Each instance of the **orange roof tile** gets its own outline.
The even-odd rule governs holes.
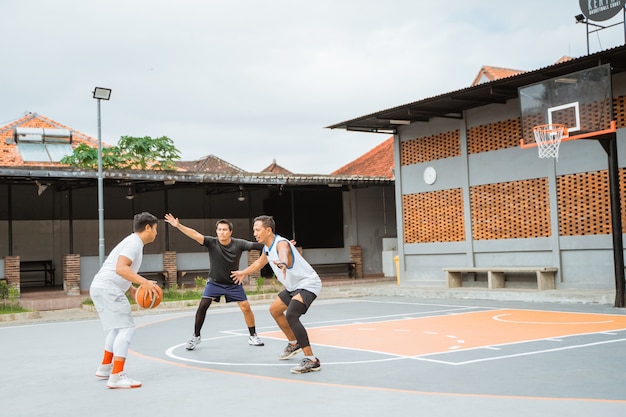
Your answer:
[[[90,146],[97,146],[97,139],[63,125],[53,120],[35,113],[29,113],[24,116],[6,125],[0,127],[0,166],[58,166],[63,164],[52,162],[27,162],[23,161],[22,157],[13,139],[14,131],[14,127],[35,128],[67,129],[72,131],[72,147],[74,148],[80,144],[84,143]]]
[[[512,69],[490,66],[483,66],[474,80],[471,85],[474,86],[482,83],[487,82],[520,74],[527,71]]]
[[[573,59],[572,57],[568,56],[563,56],[554,63],[557,64],[569,61]]]
[[[393,170],[394,166],[393,137],[391,137],[360,157],[335,171],[330,174],[337,175],[377,176],[386,177],[394,180]]]
[[[292,172],[281,166],[277,164],[275,159],[273,159],[273,162],[267,167],[265,168],[260,172],[265,173],[288,174],[292,174]]]
[[[209,155],[196,161],[177,161],[176,164],[179,170],[198,172],[230,173],[236,174],[239,173],[245,173],[244,170],[229,163],[213,155]]]

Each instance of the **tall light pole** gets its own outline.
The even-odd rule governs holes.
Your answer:
[[[97,121],[98,143],[98,212],[99,236],[99,266],[101,267],[104,261],[105,252],[104,235],[104,206],[103,202],[104,198],[103,193],[103,182],[102,159],[101,121],[101,100],[109,100],[112,90],[107,88],[95,87],[93,94],[93,98],[97,99]]]

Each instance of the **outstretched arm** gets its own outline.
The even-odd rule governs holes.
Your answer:
[[[204,236],[200,233],[194,229],[188,227],[181,224],[178,218],[175,218],[171,213],[165,214],[165,221],[173,227],[177,228],[187,236],[192,239],[196,241],[200,244],[204,244]]]
[[[231,271],[231,277],[235,284],[241,284],[247,275],[256,272],[260,271],[268,262],[267,256],[262,252],[259,258],[250,265],[245,269],[241,271]]]

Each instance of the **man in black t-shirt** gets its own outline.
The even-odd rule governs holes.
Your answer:
[[[207,310],[213,301],[219,302],[222,295],[227,303],[233,301],[237,302],[242,312],[250,334],[248,341],[250,345],[257,346],[265,345],[256,334],[254,315],[242,285],[235,284],[230,276],[232,271],[238,270],[242,252],[252,250],[261,250],[264,245],[232,237],[233,226],[229,220],[221,219],[216,222],[216,237],[203,235],[197,231],[181,224],[179,220],[171,214],[165,214],[165,221],[182,232],[187,236],[207,248],[210,260],[210,271],[209,278],[195,316],[194,334],[186,345],[186,350],[194,350],[201,341],[200,332],[205,320]]]

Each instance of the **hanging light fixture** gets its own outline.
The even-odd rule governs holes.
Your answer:
[[[245,201],[246,198],[243,193],[243,186],[241,185],[239,185],[239,195],[237,199],[240,203],[241,202]]]

